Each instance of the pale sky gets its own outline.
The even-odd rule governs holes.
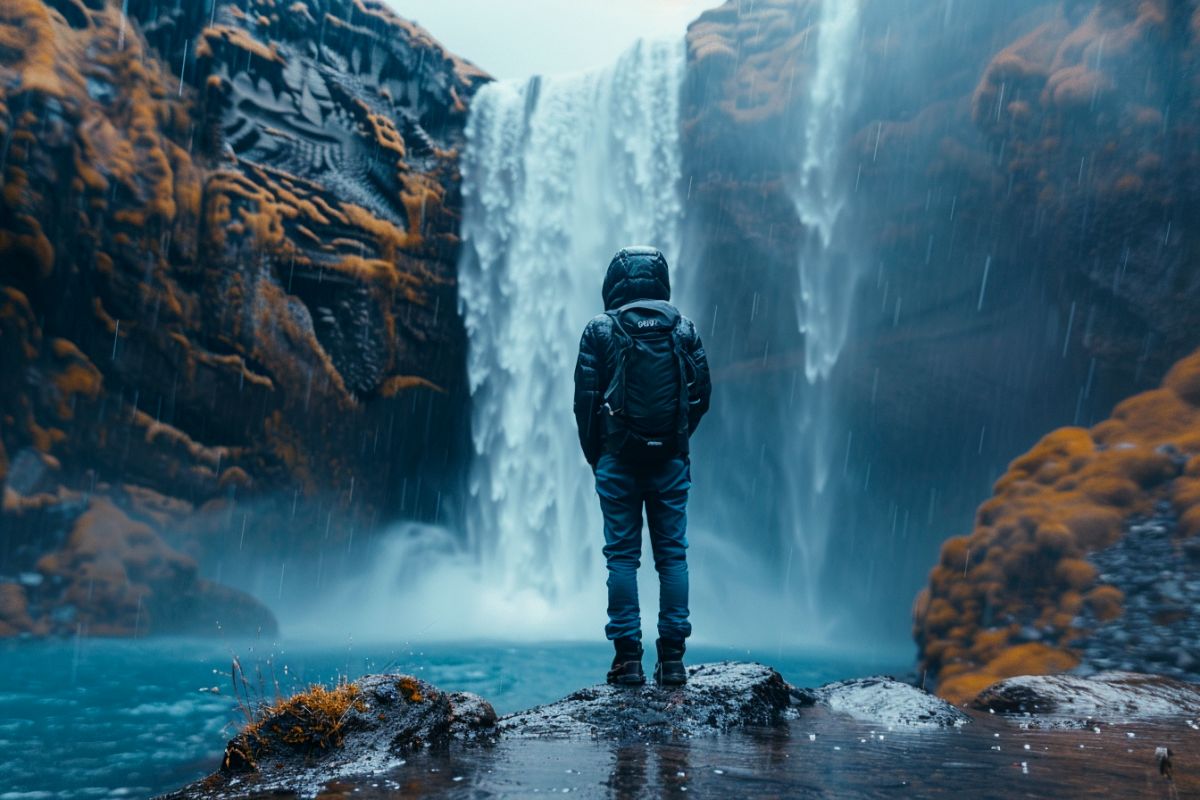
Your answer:
[[[684,37],[687,25],[705,9],[720,5],[723,0],[388,0],[398,13],[422,25],[454,53],[469,60],[498,78],[525,78],[534,74],[558,74],[610,63],[639,37],[652,38]]]

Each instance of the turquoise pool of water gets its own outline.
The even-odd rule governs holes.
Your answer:
[[[606,643],[503,643],[497,642],[408,644],[217,641],[186,639],[124,640],[83,639],[76,641],[3,641],[0,651],[0,799],[142,797],[176,788],[215,769],[225,742],[245,718],[233,693],[231,665],[236,656],[250,687],[251,700],[273,699],[277,688],[285,695],[311,683],[327,683],[383,670],[415,674],[444,689],[476,692],[492,702],[500,714],[550,701],[602,679],[611,653]],[[849,654],[818,651],[754,650],[697,646],[688,653],[691,662],[727,659],[753,660],[774,665],[793,684],[808,686],[859,675],[903,672],[911,662],[908,653]]]

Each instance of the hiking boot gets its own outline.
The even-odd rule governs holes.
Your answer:
[[[655,683],[664,686],[681,686],[687,682],[687,674],[682,660],[685,650],[685,644],[683,640],[675,640],[659,638],[656,643],[657,654],[658,658],[653,675]]]
[[[607,675],[607,683],[616,685],[629,686],[637,686],[645,684],[645,677],[641,662],[643,654],[640,640],[630,638],[614,639],[615,655],[611,668]]]

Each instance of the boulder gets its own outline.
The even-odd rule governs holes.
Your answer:
[[[404,755],[422,747],[443,745],[450,741],[486,740],[495,737],[496,714],[489,703],[473,694],[443,692],[417,678],[401,675],[373,675],[330,689],[317,686],[262,710],[254,721],[228,743],[220,771],[184,789],[171,797],[238,797],[279,792],[309,793],[328,781],[342,777],[371,774],[403,763]]]
[[[1033,717],[1037,725],[1043,727],[1083,727],[1097,723],[1116,724],[1200,714],[1200,685],[1175,680],[1163,676],[1124,672],[1106,672],[1087,677],[1075,675],[1020,676],[1001,681],[985,689],[970,704],[973,708],[1001,714],[1025,714]]]
[[[0,563],[14,569],[18,582],[7,582],[0,572],[0,588],[5,602],[0,602],[0,636],[25,635],[143,636],[149,634],[175,634],[274,635],[278,626],[270,609],[246,593],[199,577],[197,561],[175,548],[164,538],[163,528],[129,514],[108,495],[96,494],[87,499],[68,494],[48,506],[10,512],[14,542],[8,542]],[[62,511],[77,504],[82,514],[50,514],[48,510]]]
[[[925,691],[887,676],[877,676],[830,683],[813,691],[815,703],[832,711],[846,714],[857,720],[895,728],[946,728],[960,726],[970,722],[969,716],[949,703]]]
[[[584,688],[556,702],[506,716],[498,722],[499,732],[508,737],[582,737],[615,740],[653,740],[676,736],[690,737],[718,733],[742,726],[771,724],[780,721],[793,704],[793,690],[776,670],[760,664],[731,662],[721,662],[690,667],[688,684],[677,688],[659,687],[651,683],[639,688],[616,687],[602,684]]]

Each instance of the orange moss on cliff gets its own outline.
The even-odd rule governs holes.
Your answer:
[[[253,15],[222,4],[195,36],[196,70],[172,71],[144,40],[138,21],[111,4],[65,18],[48,3],[19,0],[0,11],[0,127],[8,148],[0,186],[0,282],[25,286],[36,272],[38,302],[52,302],[71,284],[91,308],[61,340],[77,346],[73,354],[44,352],[25,332],[14,340],[28,368],[48,377],[47,409],[32,395],[13,398],[15,425],[4,430],[7,450],[30,444],[65,456],[78,401],[104,404],[107,391],[127,400],[164,393],[154,373],[114,375],[126,346],[146,355],[170,384],[177,372],[187,378],[171,399],[208,413],[214,387],[262,390],[271,411],[339,416],[345,419],[313,443],[305,426],[287,426],[294,440],[280,447],[311,467],[319,486],[339,427],[352,436],[357,393],[392,398],[405,375],[440,384],[447,368],[422,354],[423,342],[445,338],[435,308],[453,293],[456,210],[447,207],[446,182],[456,179],[451,152],[421,130],[422,165],[414,166],[396,115],[399,104],[377,74],[352,91],[337,85],[338,98],[367,128],[349,131],[395,162],[396,191],[389,201],[398,214],[352,201],[318,180],[229,154],[230,143],[207,140],[238,77],[278,93],[280,105],[299,90],[279,70],[308,51],[288,44],[274,4],[259,2]],[[462,123],[461,98],[486,76],[443,50],[427,33],[375,3],[348,3],[337,34],[327,42],[350,58],[358,47],[378,48],[374,70],[381,70],[398,38],[428,52],[419,56],[462,82],[451,113]],[[357,353],[335,354],[316,334],[308,301],[294,295],[295,285],[331,276],[330,291],[347,286],[371,307],[362,313],[386,332],[371,343],[381,351],[362,354],[371,364],[350,384],[343,372]],[[168,478],[190,472],[201,477],[214,466],[203,454],[223,446],[180,430],[169,436],[130,409],[117,416],[148,432],[140,440],[151,463],[188,459],[156,473]],[[286,475],[286,466],[260,455],[239,465],[243,470]],[[292,148],[304,146],[303,138],[274,125],[261,130]],[[72,233],[51,242],[44,221],[55,217]],[[276,442],[277,433],[238,432],[236,438]],[[317,307],[336,304],[323,288],[310,292]],[[118,438],[106,425],[93,436],[100,443]],[[418,87],[423,92],[445,91],[440,79]],[[18,95],[26,111],[17,116],[8,110]],[[303,3],[288,12],[314,21]],[[376,198],[381,188],[373,185],[356,199]],[[288,34],[308,42],[304,25]],[[200,485],[220,489],[216,473]],[[198,98],[193,84],[211,89]],[[376,40],[389,28],[393,38]]]
[[[1194,535],[1200,516],[1200,354],[1199,350],[1173,367],[1160,388],[1128,398],[1114,409],[1111,418],[1089,429],[1065,428],[1049,433],[1031,450],[1013,461],[995,485],[995,495],[979,507],[973,533],[948,540],[914,607],[914,634],[921,649],[921,667],[938,680],[938,693],[958,703],[968,699],[991,682],[1018,674],[1042,674],[1070,669],[1079,661],[1065,643],[1087,632],[1074,628],[1077,611],[1087,603],[1102,621],[1120,616],[1121,591],[1096,582],[1096,571],[1083,557],[1118,541],[1126,518],[1150,512],[1156,502],[1169,498],[1180,515],[1182,535]],[[1022,628],[1031,625],[1041,632],[1044,641],[1020,643]]]
[[[708,81],[721,80],[724,84],[716,102],[716,109],[738,124],[756,124],[785,114],[807,89],[817,34],[816,15],[810,13],[815,6],[806,0],[763,0],[744,10],[739,5],[729,3],[705,12],[689,26],[687,39],[694,70]]]
[[[344,536],[386,506],[398,475],[424,471],[425,446],[363,447],[410,425],[455,426],[461,407],[446,403],[427,415],[427,387],[458,385],[465,346],[453,307],[459,197],[454,152],[462,140],[466,99],[487,77],[381,3],[338,0],[219,2],[205,12],[185,4],[163,16],[152,3],[80,3],[73,0],[12,0],[0,8],[0,313],[0,476],[24,450],[62,466],[49,478],[61,491],[6,495],[0,529],[19,523],[45,540],[45,567],[100,587],[98,605],[81,621],[95,633],[130,631],[141,599],[144,623],[185,613],[162,605],[166,585],[129,577],[140,568],[132,541],[169,523],[170,510],[282,495],[324,504],[329,538]],[[126,486],[101,489],[77,527],[65,510],[52,537],[33,513],[118,473]],[[198,528],[180,536],[181,547],[212,557],[223,539]],[[42,594],[30,608],[66,607],[80,591]],[[177,563],[186,597],[216,596]],[[122,554],[114,560],[97,557],[86,543],[104,540]],[[252,527],[245,546],[270,548],[269,537]],[[226,592],[220,599],[236,615],[240,599]],[[27,570],[42,551],[30,543]]]
[[[75,399],[78,395],[94,401],[100,394],[103,387],[103,378],[101,373],[82,351],[72,343],[59,337],[51,342],[52,354],[62,368],[51,379],[51,384],[57,392],[57,410],[59,418],[63,421],[73,419]]]
[[[40,303],[54,304],[67,285],[86,296],[91,264],[99,275],[123,281],[114,266],[136,261],[135,293],[165,321],[178,309],[174,302],[157,303],[165,271],[162,231],[178,221],[181,203],[195,195],[195,170],[187,153],[169,139],[191,126],[182,102],[137,33],[111,3],[93,10],[22,0],[0,11],[0,49],[16,56],[0,59],[0,125],[11,132],[12,142],[0,181],[4,187],[0,215],[14,224],[0,228],[0,280],[27,287]],[[95,343],[82,326],[54,339],[47,350],[26,338],[28,365],[45,383],[41,393],[11,399],[25,409],[16,426],[5,431],[10,446],[30,443],[44,451],[69,447],[71,431],[54,427],[75,418],[78,404],[99,401],[106,390]],[[99,319],[116,336],[127,339],[131,327],[120,330],[98,295],[90,298]],[[8,110],[18,96],[28,111],[13,119]],[[52,243],[45,230],[71,231]],[[70,185],[73,198],[62,197],[62,186]]]
[[[8,0],[0,10],[0,65],[19,73],[21,91],[38,92],[58,98],[66,97],[67,91],[62,81],[74,82],[79,79],[78,73],[72,70],[70,60],[62,59],[58,29],[49,6],[38,0]]]
[[[244,53],[246,57],[258,59],[262,61],[281,65],[285,63],[274,44],[258,41],[247,31],[239,27],[218,24],[207,27],[202,33],[196,49],[196,57],[200,59],[212,59],[227,48]]]
[[[40,558],[37,570],[56,586],[64,602],[77,610],[74,622],[92,635],[135,636],[150,633],[156,625],[151,609],[156,599],[155,592],[177,591],[180,585],[195,578],[196,562],[171,548],[146,524],[133,520],[107,500],[94,497],[85,513],[79,518],[62,548]]]

